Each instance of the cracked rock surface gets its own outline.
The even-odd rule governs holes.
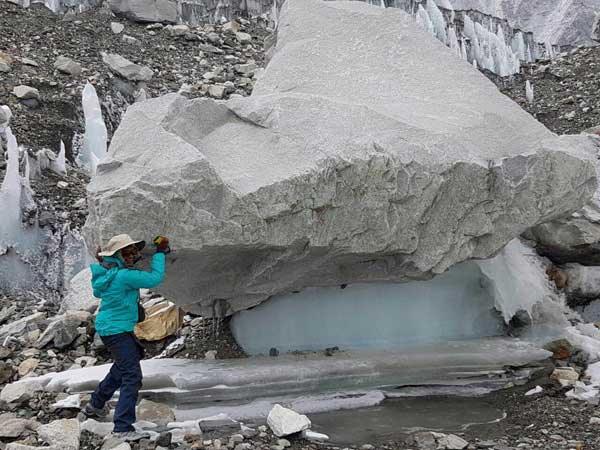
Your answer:
[[[224,315],[256,305],[273,295],[307,287],[382,280],[399,281],[428,278],[465,259],[491,257],[510,240],[532,226],[578,210],[589,200],[597,186],[593,160],[598,148],[589,136],[556,136],[504,96],[476,70],[451,56],[442,45],[426,34],[402,11],[378,9],[360,3],[289,1],[281,11],[278,40],[273,57],[250,97],[221,102],[205,99],[188,100],[176,93],[131,106],[113,139],[108,158],[89,187],[89,215],[86,230],[89,247],[127,228],[134,235],[147,236],[163,233],[171,236],[175,249],[163,291],[193,311],[208,315]]]

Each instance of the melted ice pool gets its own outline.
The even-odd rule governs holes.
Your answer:
[[[387,400],[379,406],[350,410],[336,411],[311,415],[312,430],[326,434],[330,437],[331,443],[338,444],[356,444],[392,441],[406,433],[422,430],[457,433],[472,425],[501,421],[505,414],[484,398],[454,397],[416,397]]]

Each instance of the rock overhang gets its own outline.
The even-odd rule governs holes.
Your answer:
[[[312,0],[308,2],[289,1],[282,11],[276,52],[251,97],[219,102],[205,99],[189,100],[173,94],[131,106],[112,141],[109,160],[101,164],[89,187],[90,214],[85,230],[89,247],[123,231],[145,237],[160,233],[169,234],[176,249],[162,290],[175,300],[205,314],[227,314],[256,305],[271,296],[308,287],[375,281],[400,281],[429,278],[466,259],[491,257],[509,241],[530,227],[577,210],[589,200],[597,185],[592,160],[598,147],[587,137],[557,137],[503,95],[485,78],[412,23],[412,19],[399,10],[384,10],[361,4]]]

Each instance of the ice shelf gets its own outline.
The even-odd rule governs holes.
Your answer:
[[[489,380],[490,374],[501,372],[504,366],[522,366],[547,358],[551,353],[523,341],[503,337],[426,345],[395,351],[356,351],[340,352],[329,357],[322,354],[287,355],[276,358],[256,357],[234,360],[209,361],[176,359],[155,359],[142,361],[144,383],[141,393],[142,397],[169,401],[178,407],[178,419],[185,420],[193,416],[197,419],[203,416],[191,410],[202,409],[207,416],[216,414],[231,405],[248,405],[244,411],[239,408],[227,408],[235,416],[236,409],[245,418],[253,416],[259,417],[266,408],[256,408],[258,399],[288,397],[307,411],[324,411],[345,407],[333,393],[337,392],[387,390],[406,385],[432,385],[455,384],[464,385],[478,380]],[[23,379],[20,383],[39,383],[48,391],[86,392],[92,390],[106,374],[111,365],[102,365]],[[374,396],[367,396],[354,404],[344,403],[346,407],[364,406],[366,402],[374,402]],[[334,401],[316,402],[315,394],[322,394]]]

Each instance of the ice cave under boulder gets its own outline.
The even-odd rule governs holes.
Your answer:
[[[377,8],[364,3],[311,0],[289,0],[280,13],[276,49],[252,96],[221,102],[205,99],[190,100],[174,94],[131,105],[113,138],[107,159],[100,163],[89,188],[89,217],[84,231],[89,249],[126,230],[135,237],[148,239],[159,233],[169,235],[176,251],[170,256],[163,292],[190,310],[207,315],[228,315],[256,306],[275,295],[310,302],[310,290],[294,297],[292,291],[360,284],[427,280],[466,260],[492,257],[514,238],[533,226],[575,212],[588,202],[596,188],[595,158],[597,147],[589,136],[556,136],[502,94],[490,81],[416,24],[409,15],[400,10]],[[448,283],[463,269],[457,268],[435,283]]]

